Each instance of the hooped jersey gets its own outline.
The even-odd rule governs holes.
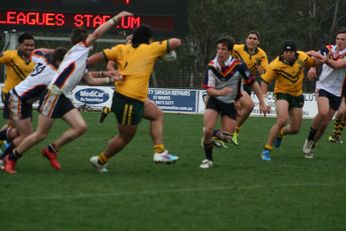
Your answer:
[[[16,94],[20,99],[25,100],[34,100],[38,98],[43,91],[48,85],[57,72],[56,68],[51,62],[52,55],[48,55],[43,52],[39,50],[35,50],[32,55],[32,61],[36,63],[34,70],[31,72],[25,80],[21,82],[15,87],[11,90],[11,94]]]
[[[33,69],[35,65],[32,61],[28,62],[23,59],[20,51],[16,50],[9,50],[2,53],[0,51],[0,63],[5,64],[6,66],[6,72],[5,81],[2,90],[3,93],[7,93],[14,87],[27,77]]]
[[[125,44],[118,45],[110,49],[106,49],[103,51],[108,60],[112,60],[116,62],[119,70],[124,80],[115,82],[117,92],[130,98],[138,100],[144,102],[147,98],[148,92],[149,82],[153,69],[156,59],[165,54],[169,51],[168,44],[168,40],[157,42],[153,42],[149,44],[140,44],[137,48],[133,48],[131,44]]]
[[[245,64],[241,60],[233,58],[231,55],[222,67],[216,57],[208,64],[208,68],[205,77],[203,81],[202,87],[206,89],[210,88],[221,89],[228,87],[232,89],[230,94],[222,96],[216,96],[215,98],[222,102],[227,103],[231,103],[240,97],[242,80],[243,80],[245,84],[253,84],[255,81],[249,70]]]
[[[245,44],[235,44],[233,48],[233,52],[232,55],[236,58],[241,60],[246,64],[252,75],[253,76],[257,76],[257,70],[256,66],[261,66],[265,71],[269,64],[267,56],[263,49],[257,47],[254,52],[255,53],[251,53]]]
[[[76,86],[80,82],[82,78],[87,72],[86,66],[87,64],[87,60],[89,53],[92,48],[87,46],[82,42],[80,42],[72,47],[66,54],[63,60],[58,69],[58,74],[55,75],[48,87],[51,91],[63,93],[66,97]]]
[[[266,71],[266,73],[261,76],[262,80],[268,83],[275,81],[274,93],[283,93],[288,94],[294,96],[298,96],[302,95],[303,91],[303,86],[304,72],[305,68],[308,68],[315,65],[315,61],[304,52],[302,51],[297,51],[296,59],[292,65],[288,63],[280,56],[274,59],[269,65]]]
[[[340,97],[342,94],[343,88],[343,84],[346,72],[346,68],[338,69],[334,69],[326,64],[323,64],[322,69],[322,71],[319,77],[319,79],[316,83],[316,88],[319,89],[323,89],[336,96]],[[337,51],[337,47],[334,45],[329,45],[322,49],[321,48],[321,53],[325,55],[328,55],[330,59],[337,60],[338,60],[342,59],[346,61],[346,48],[341,51]]]

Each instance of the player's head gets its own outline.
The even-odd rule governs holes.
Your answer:
[[[340,51],[346,48],[346,28],[343,28],[339,30],[336,35],[336,45],[339,51]]]
[[[233,38],[229,36],[227,37],[222,37],[217,40],[216,44],[217,46],[216,50],[217,56],[220,62],[221,61],[226,61],[228,58],[230,54],[230,53],[233,49],[234,44],[235,42]]]
[[[63,47],[58,47],[60,48],[56,48],[53,54],[52,59],[52,63],[57,67],[59,66],[68,50],[67,49]]]
[[[246,45],[249,49],[253,49],[257,48],[258,44],[259,45],[261,38],[260,39],[260,34],[259,32],[255,30],[252,30],[247,33],[246,42],[245,40],[246,44]]]
[[[82,27],[77,27],[79,28],[74,28],[71,33],[70,38],[71,41],[73,45],[74,45],[80,42],[85,41],[89,34],[86,28]]]
[[[150,26],[146,25],[142,25],[140,26],[134,30],[133,36],[132,39],[132,47],[136,48],[137,47],[141,44],[145,43],[146,44],[150,44],[152,36],[153,36],[152,30]]]
[[[289,63],[294,62],[294,61],[296,57],[296,52],[297,50],[295,42],[291,40],[288,40],[284,42],[283,47],[282,55],[284,59],[285,60],[289,62]]]
[[[18,50],[22,52],[25,56],[30,56],[31,52],[35,49],[35,42],[34,38],[31,34],[27,33],[22,33],[18,38]]]
[[[218,39],[216,43],[217,45],[221,44],[225,46],[226,48],[227,46],[228,51],[232,51],[233,49],[233,45],[234,47],[235,42],[234,38],[230,36],[226,36],[228,37],[222,37]]]

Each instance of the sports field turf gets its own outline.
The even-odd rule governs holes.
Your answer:
[[[16,175],[10,175],[0,172],[0,230],[42,230],[46,231],[61,230],[201,230],[324,230],[346,230],[346,144],[328,144],[326,135],[322,138],[315,152],[315,160],[304,160],[301,149],[311,121],[305,119],[300,134],[284,138],[281,148],[273,151],[271,163],[260,160],[260,154],[269,129],[275,120],[271,118],[251,118],[245,125],[240,135],[240,146],[214,150],[214,168],[205,170],[198,168],[204,156],[200,143],[202,128],[202,115],[165,115],[165,142],[168,149],[182,158],[174,165],[159,165],[152,163],[152,146],[148,131],[148,121],[143,121],[135,138],[130,145],[117,156],[110,161],[108,174],[99,174],[92,169],[88,161],[90,157],[102,150],[108,140],[115,132],[115,118],[107,118],[104,124],[98,124],[98,113],[83,113],[89,125],[88,132],[76,141],[66,146],[59,155],[63,170],[57,173],[39,153],[41,148],[67,127],[61,122],[56,123],[48,139],[31,150],[18,162]]]

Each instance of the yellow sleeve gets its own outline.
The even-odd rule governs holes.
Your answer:
[[[164,41],[157,42],[153,42],[151,45],[152,48],[151,49],[153,53],[154,56],[159,57],[163,55],[168,53],[169,51],[169,47],[168,40],[164,40]]]
[[[123,45],[118,45],[116,46],[115,46],[110,49],[104,49],[103,52],[106,57],[108,60],[112,60],[114,61],[118,59],[118,56],[120,52],[120,46],[121,46]]]
[[[234,44],[233,51],[232,49],[231,55],[236,58],[239,59],[241,59],[240,53],[241,49],[243,49],[241,44]]]
[[[6,64],[10,62],[11,58],[11,52],[9,51],[4,51],[6,52],[1,52],[0,55],[0,63]]]
[[[276,74],[274,70],[274,68],[272,64],[271,62],[271,64],[267,66],[266,71],[261,77],[263,81],[264,81],[269,84],[271,82],[276,78]]]

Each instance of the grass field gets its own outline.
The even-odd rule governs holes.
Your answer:
[[[108,117],[104,124],[98,124],[98,113],[83,113],[90,127],[87,134],[65,147],[59,157],[63,170],[59,172],[54,171],[40,154],[40,149],[67,127],[61,122],[56,123],[51,135],[48,139],[31,150],[18,162],[16,175],[10,175],[0,172],[0,205],[1,209],[0,230],[8,231],[17,230],[60,230],[216,230],[322,230],[346,230],[346,144],[331,144],[326,141],[326,135],[319,143],[313,160],[304,160],[301,149],[311,121],[305,119],[300,134],[285,137],[281,148],[274,150],[271,163],[260,160],[260,153],[266,139],[267,133],[275,119],[268,118],[250,118],[240,134],[240,146],[227,149],[217,149],[214,153],[214,168],[205,170],[199,169],[199,164],[204,157],[200,142],[202,127],[202,115],[165,115],[165,142],[168,149],[182,158],[174,165],[157,165],[152,162],[152,147],[148,132],[148,121],[143,121],[136,137],[130,145],[117,156],[111,160],[108,174],[99,174],[92,169],[88,161],[90,156],[97,154],[102,150],[108,140],[115,132],[115,120]]]

